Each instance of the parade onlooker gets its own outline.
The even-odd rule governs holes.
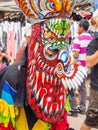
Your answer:
[[[14,60],[9,56],[5,53],[1,51],[0,52],[0,70],[4,68],[8,65],[10,65],[14,63]]]
[[[89,105],[86,113],[86,117],[85,121],[82,125],[80,130],[91,130],[91,128],[95,128],[98,129],[98,37],[96,38],[94,38],[90,43],[88,46],[87,51],[86,62],[86,66],[90,68],[91,68],[91,74],[90,89]]]
[[[98,10],[97,8],[93,14],[92,18],[90,20],[90,25],[91,29],[93,32],[93,34],[94,38],[98,37]]]
[[[86,57],[86,50],[89,43],[92,39],[91,35],[87,32],[89,27],[89,22],[86,20],[81,20],[78,25],[78,32],[79,36],[76,38],[75,39],[73,45],[73,54],[74,58],[78,59],[78,60],[85,69],[87,72],[88,68],[87,70],[85,61]],[[80,98],[81,96],[80,101],[80,105],[78,108],[77,105],[76,94],[74,90],[73,96],[70,101],[70,104],[72,109],[70,114],[68,115],[74,116],[78,116],[78,113],[83,114],[85,114],[86,106],[86,91],[85,82],[86,78],[81,85],[80,87],[79,85],[79,88]]]
[[[81,127],[80,130],[91,130],[91,128],[95,128],[98,129],[98,8],[93,14],[93,16],[90,22],[91,22],[91,27],[94,33],[94,38],[90,43],[87,48],[86,61],[86,66],[91,69],[91,73],[90,86],[89,103],[86,114],[86,118]]]
[[[1,70],[6,67],[6,63],[5,65],[2,61],[3,57],[1,52],[0,55],[0,70]]]

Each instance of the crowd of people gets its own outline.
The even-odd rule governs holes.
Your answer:
[[[89,106],[86,112],[86,102],[87,98],[86,83],[85,85],[86,79],[83,82],[79,87],[78,90],[74,90],[71,90],[72,95],[70,96],[72,97],[69,101],[70,107],[71,105],[71,109],[68,113],[69,116],[77,117],[78,119],[78,113],[82,114],[86,114],[86,118],[80,129],[83,130],[89,130],[94,127],[98,129],[98,37],[97,33],[98,27],[98,20],[96,20],[96,13],[95,15],[93,14],[92,18],[88,20],[89,19],[83,19],[79,21],[78,22],[77,29],[76,31],[77,35],[73,38],[71,40],[71,50],[76,61],[80,62],[83,67],[84,67],[86,72],[91,74],[90,81],[91,90],[90,88]],[[16,59],[13,59],[4,52],[0,51],[0,70],[1,70],[7,66],[15,63],[21,60],[23,57],[24,52],[26,47],[30,40],[31,32],[31,27],[30,25],[28,29],[27,26],[24,33],[25,41],[19,49],[16,55]],[[80,94],[80,96],[79,105],[77,102],[77,95],[76,91]],[[92,30],[92,26],[93,26],[96,25],[95,28],[96,29],[94,33],[94,27]],[[97,18],[98,16],[98,9],[97,11]],[[93,36],[91,32],[93,32],[94,35]],[[91,30],[90,32],[88,31]]]
[[[81,64],[85,69],[86,72],[89,70],[87,69],[85,61],[86,57],[86,50],[89,43],[92,39],[92,36],[87,32],[89,27],[89,22],[86,20],[81,20],[78,25],[77,33],[80,35],[74,39],[73,44],[72,50],[74,58],[81,63]],[[71,110],[69,115],[74,116],[78,116],[78,113],[85,114],[86,108],[86,88],[85,84],[86,78],[81,85],[80,87],[79,85],[79,92],[81,97],[80,100],[81,98],[80,102],[80,106],[78,107],[76,99],[76,94],[74,90],[73,89],[73,93],[72,100],[70,100],[70,103],[72,110]]]
[[[81,62],[81,63],[85,68],[89,77],[89,73],[90,75],[90,87],[89,100],[89,104],[87,109],[86,111],[87,90],[86,86],[87,87],[85,83],[86,79],[85,80],[81,86],[79,86],[79,91],[78,89],[80,96],[79,103],[79,107],[77,107],[77,95],[75,90],[73,91],[71,100],[70,101],[71,108],[72,108],[68,115],[70,116],[77,117],[79,112],[79,114],[86,114],[86,118],[82,125],[81,126],[80,130],[90,130],[93,128],[94,128],[98,129],[98,83],[97,79],[98,73],[98,43],[98,8],[93,14],[93,16],[88,20],[81,20],[78,22],[78,26],[77,31],[79,35],[74,38],[72,45],[73,43],[72,48],[74,57]]]
[[[31,24],[28,23],[27,26],[24,27],[24,36],[22,41],[23,41],[22,45],[18,50],[16,54],[16,58],[14,59],[9,55],[6,53],[6,50],[0,50],[0,70],[1,70],[7,66],[17,62],[20,61],[23,57],[24,52],[26,47],[30,40],[31,33],[32,27],[31,29]]]

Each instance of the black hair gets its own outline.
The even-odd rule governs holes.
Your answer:
[[[86,19],[82,19],[79,23],[80,24],[78,25],[83,27],[85,31],[87,31],[89,27],[89,23]]]
[[[71,17],[70,15],[70,20],[71,18],[75,21],[79,21],[83,19],[81,15],[77,14],[76,12],[72,12]]]

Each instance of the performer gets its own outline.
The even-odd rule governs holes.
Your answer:
[[[86,74],[85,70],[83,68],[79,63],[75,63],[73,56],[69,54],[68,47],[68,42],[67,44],[69,38],[67,37],[70,32],[70,28],[71,26],[69,18],[71,12],[74,6],[75,0],[33,0],[29,1],[25,0],[17,0],[18,4],[25,14],[32,19],[37,19],[32,26],[32,32],[30,42],[27,47],[25,51],[25,58],[19,62],[15,64],[8,67],[1,71],[0,76],[0,90],[1,94],[0,105],[0,126],[2,130],[49,130],[69,130],[69,125],[67,121],[66,110],[65,112],[64,106],[66,102],[66,94],[69,90],[73,89],[79,85],[83,82],[83,78],[85,78]]]

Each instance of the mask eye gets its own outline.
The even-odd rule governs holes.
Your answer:
[[[57,56],[58,52],[57,54],[58,50],[52,47],[51,48],[51,44],[50,46],[49,44],[45,46],[43,51],[44,55],[47,60],[51,61],[56,59],[58,55]]]
[[[64,63],[65,66],[68,62],[69,60],[69,53],[67,51],[63,50],[60,52],[59,59],[60,60]]]
[[[48,9],[52,11],[53,11],[55,7],[54,2],[47,2],[47,9]]]
[[[48,43],[54,43],[56,40],[57,39],[51,38],[47,40],[50,42]]]
[[[50,8],[53,9],[54,9],[54,3],[52,2],[50,2]]]

